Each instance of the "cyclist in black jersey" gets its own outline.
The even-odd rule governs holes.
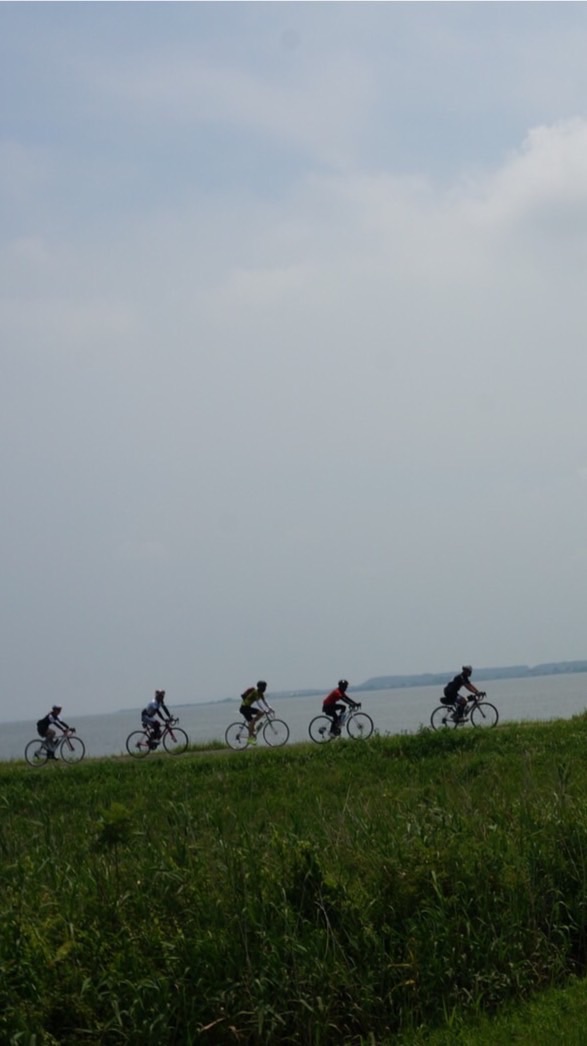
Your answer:
[[[455,706],[455,715],[457,719],[462,719],[467,703],[467,697],[458,693],[463,686],[467,690],[477,696],[482,696],[482,692],[469,680],[472,674],[472,666],[466,665],[462,667],[461,672],[457,675],[444,687],[442,703]]]
[[[37,731],[40,737],[46,741],[47,755],[47,759],[56,759],[55,751],[56,745],[56,736],[55,725],[63,731],[72,729],[60,717],[62,710],[61,706],[54,705],[49,713],[37,721]]]

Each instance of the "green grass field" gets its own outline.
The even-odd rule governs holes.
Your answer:
[[[146,760],[114,759],[33,770],[20,763],[0,764],[0,1042],[33,1046],[50,1043],[231,1044],[257,1043],[342,1044],[555,1043],[584,1042],[587,996],[583,982],[587,953],[587,718],[570,721],[401,737],[235,753],[208,751]]]

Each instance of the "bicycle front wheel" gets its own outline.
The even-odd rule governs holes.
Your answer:
[[[441,730],[445,728],[456,728],[455,710],[453,706],[448,705],[440,705],[433,711],[430,722],[433,730]]]
[[[37,767],[43,766],[47,762],[48,756],[47,748],[41,739],[35,739],[28,743],[25,749],[25,759],[30,766]]]
[[[370,737],[373,731],[374,727],[373,721],[369,715],[361,711],[350,716],[347,722],[347,731],[349,736],[354,739],[366,739]]]
[[[484,701],[475,705],[471,712],[471,721],[474,727],[492,727],[496,725],[499,718],[499,714],[497,708],[489,702]]]
[[[128,754],[135,758],[144,758],[150,753],[149,736],[145,731],[134,731],[126,738],[126,747]]]
[[[225,733],[225,739],[228,746],[234,750],[241,750],[247,747],[249,734],[246,722],[235,722],[228,727]]]
[[[163,740],[163,746],[168,753],[181,754],[187,750],[189,743],[189,739],[187,734],[183,729],[174,727],[165,733]]]
[[[289,728],[283,720],[274,718],[266,721],[263,730],[263,736],[265,741],[269,746],[276,747],[284,745],[287,741],[289,737]]]
[[[330,718],[324,715],[319,715],[312,720],[309,725],[309,735],[313,742],[320,744],[328,742],[332,739],[331,730],[332,722]]]
[[[59,753],[62,760],[69,764],[80,762],[83,758],[85,754],[85,744],[80,738],[76,736],[64,737],[60,744],[60,748]]]

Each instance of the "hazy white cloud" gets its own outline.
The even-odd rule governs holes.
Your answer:
[[[134,119],[151,125],[154,120],[176,125],[180,134],[193,135],[200,125],[229,128],[242,134],[265,134],[278,143],[308,152],[317,159],[336,164],[357,160],[356,147],[362,117],[373,98],[375,87],[368,65],[350,53],[343,56],[331,56],[313,66],[287,70],[282,67],[271,73],[226,65],[198,56],[177,60],[176,56],[162,60],[157,56],[118,68],[96,69],[95,89],[101,94],[110,94]]]

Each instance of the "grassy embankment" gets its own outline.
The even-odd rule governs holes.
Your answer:
[[[32,770],[20,764],[0,764],[0,1041],[10,1043],[244,1044],[249,1043],[353,1044],[556,1041],[564,1011],[568,1044],[584,1027],[587,997],[581,983],[562,995],[553,990],[586,973],[587,950],[587,719],[500,728],[492,731],[420,735],[250,752],[156,757],[138,764],[124,758]],[[545,1033],[524,1038],[518,1030],[534,1020]],[[488,1027],[485,1015],[507,1013]]]

